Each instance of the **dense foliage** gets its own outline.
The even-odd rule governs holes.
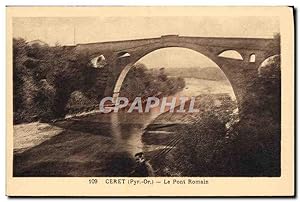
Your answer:
[[[40,120],[43,121],[48,121],[59,118],[63,118],[66,114],[84,112],[82,111],[97,109],[97,105],[102,97],[105,95],[105,90],[110,71],[108,65],[100,68],[94,68],[91,63],[90,59],[84,54],[77,54],[72,47],[60,46],[49,46],[43,43],[27,43],[24,39],[13,39],[13,103],[14,123],[29,122]],[[136,65],[129,73],[124,85],[122,94],[130,98],[137,96],[147,96],[161,93],[171,94],[181,89],[184,85],[183,79],[169,78],[163,73],[157,74],[148,70],[144,65]]]
[[[161,129],[163,121],[181,123],[171,129],[173,133],[156,142],[152,140],[156,138],[146,132],[143,137],[144,144],[157,144],[162,142],[169,147],[161,151],[149,153],[153,166],[159,168],[156,174],[160,176],[280,176],[281,172],[280,155],[281,148],[280,143],[281,137],[280,118],[281,104],[280,56],[276,56],[271,58],[268,64],[260,67],[258,74],[249,87],[254,93],[249,90],[242,109],[236,117],[231,113],[234,109],[235,104],[224,96],[213,95],[209,96],[202,96],[200,103],[200,113],[191,118],[186,114],[179,113],[175,120],[166,113],[158,117],[152,124],[147,127],[147,130],[155,130],[157,124]],[[189,124],[183,123],[186,117],[194,122]],[[168,128],[166,124],[164,128]]]
[[[96,83],[96,74],[95,69],[91,68],[87,57],[83,55],[77,55],[68,47],[56,46],[52,47],[45,45],[41,45],[37,43],[29,44],[23,39],[13,39],[13,76],[14,122],[29,122],[41,119],[47,121],[54,118],[63,117],[67,112],[66,107],[71,93],[76,90],[80,90],[88,94]]]
[[[156,96],[163,95],[165,96],[174,94],[180,90],[185,87],[185,82],[183,78],[179,77],[168,77],[165,72],[164,68],[148,70],[145,65],[140,63],[136,63],[138,64],[134,65],[127,75],[122,86],[120,95],[126,97],[130,100],[133,100],[137,96],[145,98],[152,96]]]

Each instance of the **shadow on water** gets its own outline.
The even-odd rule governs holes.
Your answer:
[[[127,176],[133,166],[134,162],[132,156],[129,140],[135,131],[132,129],[136,128],[141,129],[143,125],[139,124],[119,123],[116,125],[112,123],[99,122],[95,116],[80,119],[63,121],[52,124],[66,130],[48,140],[27,150],[22,153],[14,154],[14,176],[30,176],[34,177],[51,176]],[[120,137],[116,139],[115,134],[116,130],[119,130]]]
[[[62,121],[65,123],[57,122],[59,123],[54,123],[51,125],[61,128],[74,131],[74,135],[78,135],[79,133],[78,132],[84,133],[88,133],[91,135],[98,135],[103,136],[110,137],[115,135],[112,130],[112,127],[116,127],[114,124],[116,123],[101,123],[93,121],[83,120],[76,119],[78,120],[76,120],[72,119],[67,121]],[[122,138],[126,139],[130,134],[131,127],[136,128],[142,128],[142,124],[124,123],[117,123],[117,127],[121,128],[122,132]]]

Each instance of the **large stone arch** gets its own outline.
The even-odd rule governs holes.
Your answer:
[[[192,50],[206,57],[216,64],[225,75],[230,83],[233,89],[235,95],[237,99],[237,102],[239,102],[239,98],[237,94],[238,90],[234,86],[232,83],[234,80],[232,76],[229,72],[229,68],[222,68],[222,60],[228,60],[232,63],[242,63],[244,61],[227,58],[221,58],[218,56],[220,52],[228,50],[224,48],[224,50],[218,48],[208,47],[203,47],[193,43],[186,43],[188,42],[181,43],[170,41],[163,43],[153,43],[146,47],[142,47],[134,50],[127,49],[127,51],[131,56],[129,60],[125,62],[124,67],[115,66],[115,70],[117,70],[113,72],[118,72],[115,79],[114,86],[110,94],[115,98],[117,97],[120,91],[123,82],[127,74],[132,66],[140,59],[154,51],[165,48],[170,48],[174,47],[183,48],[187,49]],[[119,63],[114,65],[120,65]],[[233,66],[237,66],[236,64]]]
[[[225,75],[231,84],[238,103],[239,111],[243,108],[244,101],[247,97],[250,92],[252,93],[254,89],[248,89],[249,85],[257,76],[257,71],[260,64],[263,60],[273,54],[273,52],[266,52],[259,50],[255,52],[256,57],[256,61],[250,64],[249,59],[253,53],[253,50],[249,51],[241,49],[235,50],[241,54],[244,60],[239,60],[228,58],[219,57],[219,53],[220,53],[229,49],[225,47],[218,47],[200,46],[196,43],[170,41],[166,41],[162,43],[152,43],[148,45],[130,49],[125,49],[130,55],[130,57],[126,59],[125,63],[115,63],[113,69],[114,74],[113,79],[114,86],[110,87],[111,88],[108,95],[117,97],[120,89],[121,88],[120,83],[122,83],[133,64],[143,57],[152,52],[156,50],[164,48],[177,47],[189,49],[197,52],[205,56],[215,63]],[[116,85],[120,85],[119,89],[115,89]],[[121,74],[123,70],[126,74]]]
[[[204,56],[213,62],[217,66],[219,67],[220,71],[222,71],[230,83],[238,102],[238,99],[234,87],[231,83],[231,81],[226,72],[221,68],[223,67],[218,64],[219,60],[217,59],[219,56],[219,50],[206,49],[198,46],[195,46],[195,44],[188,43],[180,44],[166,43],[168,44],[155,44],[157,45],[152,44],[152,46],[145,49],[144,47],[143,51],[137,50],[131,52],[127,51],[133,57],[129,60],[131,61],[124,66],[126,67],[122,67],[115,82],[115,84],[112,92],[114,99],[115,100],[119,95],[122,85],[122,84],[131,68],[136,62],[144,57],[149,54],[157,50],[168,48],[175,48],[173,47],[179,48],[188,49],[196,52]],[[234,59],[230,59],[234,61],[236,60]],[[223,59],[227,59],[229,58],[225,58]],[[239,61],[241,60],[237,60],[237,62]],[[117,69],[119,69],[118,66]]]
[[[280,37],[268,38],[235,38],[213,37],[197,37],[173,35],[167,35],[156,38],[139,39],[118,41],[84,44],[80,44],[75,47],[75,51],[79,53],[83,52],[90,56],[96,55],[100,53],[105,55],[109,68],[109,76],[107,79],[107,83],[105,93],[106,96],[112,96],[114,87],[120,74],[127,65],[131,65],[145,55],[157,49],[171,47],[178,47],[187,48],[198,52],[207,57],[217,64],[227,77],[231,84],[237,99],[240,112],[248,95],[256,93],[256,89],[253,89],[251,83],[255,82],[259,65],[267,58],[273,55],[280,54]],[[229,58],[223,58],[218,56],[222,51],[231,50],[237,51],[242,56],[243,60],[237,60]],[[255,61],[250,63],[251,55],[255,55]],[[126,52],[131,57],[120,57],[120,55],[124,55]],[[246,101],[244,105],[250,105]]]

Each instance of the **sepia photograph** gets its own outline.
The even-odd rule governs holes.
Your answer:
[[[77,11],[86,11],[86,15],[75,15],[69,7],[71,15],[61,15],[63,8],[49,8],[53,15],[32,15],[27,13],[32,9],[33,14],[38,8],[11,8],[9,41],[11,53],[11,93],[9,99],[11,103],[11,131],[8,135],[11,142],[11,170],[12,178],[30,179],[68,177],[88,177],[91,183],[97,183],[97,177],[108,179],[121,177],[127,179],[139,177],[138,179],[154,179],[153,183],[163,184],[168,182],[154,180],[172,176],[170,184],[208,184],[211,177],[254,178],[281,179],[289,163],[283,166],[282,142],[289,140],[288,144],[293,145],[293,141],[285,137],[293,138],[293,132],[283,135],[282,126],[289,128],[283,118],[283,112],[292,113],[283,109],[283,104],[290,105],[282,99],[283,90],[288,90],[291,94],[284,97],[291,99],[293,86],[288,89],[282,87],[284,74],[290,77],[293,66],[282,66],[282,60],[291,61],[292,52],[286,52],[284,40],[288,41],[285,32],[292,34],[292,29],[282,29],[283,23],[292,24],[292,18],[285,19],[270,8],[268,13],[261,12],[229,15],[225,8],[217,15],[207,14],[195,15],[197,8],[183,8],[181,13],[170,7],[110,8],[111,13],[103,8],[95,7],[93,11],[104,11],[110,14],[89,15],[88,8],[73,8]],[[243,8],[232,8],[232,12],[243,13]],[[288,14],[293,14],[287,7],[281,10]],[[24,15],[12,15],[18,11],[24,11]],[[105,180],[106,185],[112,181]]]

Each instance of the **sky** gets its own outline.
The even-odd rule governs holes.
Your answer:
[[[161,35],[174,34],[185,36],[189,36],[232,37],[258,37],[269,38],[273,36],[274,32],[279,32],[279,27],[277,19],[273,17],[257,17],[253,16],[249,17],[228,17],[224,18],[216,17],[136,17],[107,17],[103,18],[99,17],[63,17],[39,18],[41,17],[14,18],[13,23],[13,36],[24,38],[29,41],[39,39],[51,45],[58,43],[62,45],[94,42],[110,41],[132,39],[155,37],[160,37]],[[75,30],[75,38],[74,35],[74,28]]]
[[[203,55],[198,52],[185,48],[184,48],[170,47],[172,48],[167,48],[159,49],[148,54],[139,60],[138,62],[141,63],[145,64],[148,68],[162,68],[160,67],[169,68],[174,68],[195,67],[203,68],[206,67],[217,67],[217,65],[211,60],[207,57]]]
[[[186,16],[176,17],[158,17],[138,17],[50,17],[37,17],[13,18],[13,37],[17,38],[21,37],[28,41],[36,40],[38,39],[51,45],[59,44],[62,45],[72,45],[82,43],[100,42],[146,38],[159,37],[163,35],[174,34],[182,36],[217,37],[247,37],[272,38],[275,32],[279,32],[278,18],[262,16],[223,17],[206,16],[190,17]],[[186,49],[170,48],[167,50],[161,50],[148,54],[156,59],[146,56],[143,60],[151,66],[158,64],[167,67],[177,65],[185,64],[189,61],[195,61],[191,66],[208,66],[213,64],[209,59],[198,53]]]

